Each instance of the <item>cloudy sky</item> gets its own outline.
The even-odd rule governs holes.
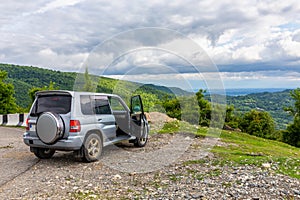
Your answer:
[[[245,0],[241,1],[231,0],[181,0],[168,1],[160,0],[146,1],[84,0],[32,0],[26,1],[12,0],[0,5],[0,63],[6,63],[35,66],[65,71],[79,71],[87,65],[91,73],[108,75],[115,78],[143,81],[187,88],[194,88],[205,87],[206,82],[221,78],[226,88],[264,88],[268,87],[291,88],[300,87],[300,4],[298,0]]]

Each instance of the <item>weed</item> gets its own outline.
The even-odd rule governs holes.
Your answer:
[[[205,175],[201,173],[196,173],[198,174],[195,174],[194,178],[201,181],[202,180],[205,178]]]
[[[186,165],[199,164],[203,164],[207,162],[207,161],[203,159],[201,160],[189,160],[184,162],[183,165],[188,166]]]
[[[226,188],[228,188],[232,186],[232,183],[228,182],[222,182],[222,186]]]
[[[14,147],[10,144],[5,146],[0,146],[0,149],[9,149]]]
[[[183,177],[182,174],[176,174],[172,175],[169,175],[169,179],[175,182],[178,181],[182,180]]]
[[[73,192],[72,197],[75,199],[83,200],[87,199],[91,200],[89,199],[101,199],[101,198],[100,194],[95,193],[92,191],[79,191],[74,193]]]

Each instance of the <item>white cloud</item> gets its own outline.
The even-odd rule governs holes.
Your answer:
[[[279,42],[284,51],[289,56],[296,58],[300,58],[300,41],[296,41],[291,37],[295,34],[289,34]]]
[[[87,57],[88,55],[83,53],[73,54],[70,55],[66,54],[59,54],[51,49],[50,48],[46,48],[39,51],[34,60],[34,62],[43,64],[43,67],[50,68],[59,69],[58,66],[61,66],[61,63],[64,63],[64,71],[79,71],[80,67],[82,66],[83,62]],[[44,64],[46,61],[49,65]]]
[[[194,40],[212,59],[219,67],[221,71],[230,72],[269,70],[293,71],[300,72],[300,4],[298,0],[291,0],[283,1],[277,0],[255,1],[247,0],[243,1],[227,0],[223,1],[213,0],[206,0],[202,1],[190,0],[185,1],[181,0],[170,1],[160,0],[144,2],[140,1],[131,1],[130,3],[123,1],[68,0],[64,1],[57,0],[51,1],[21,1],[13,0],[0,5],[1,12],[0,17],[0,62],[34,65],[44,67],[51,67],[63,70],[71,70],[79,67],[94,47],[116,34],[136,28],[149,27],[160,27],[173,29]],[[180,55],[163,54],[159,53],[132,53],[130,57],[119,58],[120,63],[116,63],[116,74],[125,73],[132,65],[139,66],[146,65],[150,63],[177,68],[179,64],[189,70],[186,62],[182,61],[178,56],[180,56],[197,63],[204,54],[195,54],[195,47],[187,44],[184,40],[175,42],[165,35],[146,34],[135,38],[139,41],[123,41],[122,45],[115,47],[120,50],[133,43],[155,44],[158,48],[170,47],[180,49]],[[101,70],[107,66],[99,64],[98,59],[106,63],[113,59],[116,52],[103,52],[98,58],[88,64],[95,64],[94,72]],[[236,79],[237,75],[229,74]],[[244,75],[241,79],[248,77]],[[256,76],[261,79],[265,77]]]
[[[59,0],[56,0],[52,1],[46,4],[46,5],[39,9],[35,12],[33,13],[40,13],[38,14],[50,11],[56,9],[63,8],[69,6],[73,6],[83,1],[81,0],[62,0],[64,1]]]

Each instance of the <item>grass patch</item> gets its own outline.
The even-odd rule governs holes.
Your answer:
[[[179,133],[177,132],[191,133],[195,134],[198,130],[199,128],[200,127],[196,125],[192,125],[186,122],[177,120],[175,120],[164,124],[163,128],[157,133],[162,133],[162,134],[166,133],[170,134],[171,133]]]
[[[230,161],[234,164],[245,165],[254,165],[261,168],[264,163],[270,163],[271,169],[279,173],[287,175],[296,178],[300,179],[300,149],[281,142],[270,140],[249,135],[245,133],[234,132],[222,131],[221,138],[222,141],[230,144],[234,144],[236,145],[220,146],[215,146],[212,151],[219,159],[224,160]]]
[[[169,178],[170,180],[175,182],[178,181],[182,180],[183,176],[182,174],[172,174],[174,175],[169,175]]]
[[[170,122],[164,124],[163,128],[158,132],[161,133],[163,134],[166,133],[174,133],[179,132],[180,122],[177,120]]]
[[[199,164],[203,164],[207,162],[206,160],[188,160],[190,161],[186,161],[183,163],[186,167],[186,165]]]

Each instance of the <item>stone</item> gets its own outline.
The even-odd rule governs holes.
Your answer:
[[[113,176],[113,180],[118,180],[122,179],[121,175],[117,174]]]
[[[262,167],[267,169],[271,167],[271,164],[269,163],[264,163],[263,162]]]

